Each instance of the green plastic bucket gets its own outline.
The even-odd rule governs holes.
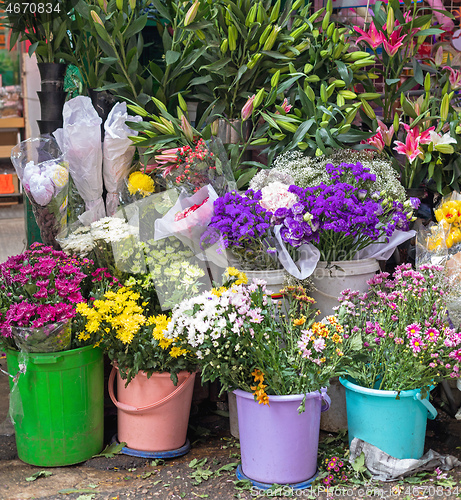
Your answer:
[[[10,413],[14,422],[18,455],[21,460],[32,465],[48,467],[69,465],[85,461],[101,451],[103,444],[104,400],[103,357],[101,349],[88,346],[83,348],[53,353],[23,353],[11,350],[7,352],[7,364],[10,375]]]
[[[356,437],[375,446],[389,455],[398,459],[418,459],[423,456],[426,430],[427,418],[434,419],[437,415],[437,411],[427,399],[422,399],[420,389],[401,391],[397,400],[397,391],[380,390],[365,388],[356,384],[345,378],[340,378],[341,385],[345,386],[349,444]]]

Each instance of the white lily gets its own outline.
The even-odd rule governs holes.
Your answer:
[[[458,142],[448,133],[448,132],[442,135],[439,134],[432,130],[432,131],[429,132],[430,137],[430,141],[434,144],[434,146],[438,144],[450,144]]]

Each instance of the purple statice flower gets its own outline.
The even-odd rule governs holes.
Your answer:
[[[373,243],[390,237],[396,229],[408,230],[412,211],[410,206],[380,198],[379,194],[375,196],[367,195],[375,191],[367,189],[365,183],[376,182],[376,176],[360,163],[352,164],[342,163],[338,165],[327,164],[325,168],[330,177],[329,182],[307,188],[291,185],[288,191],[297,195],[299,202],[290,207],[277,210],[274,214],[274,222],[281,225],[280,233],[283,240],[288,244],[294,247],[311,242],[320,249],[322,260],[338,260],[334,257],[342,255],[341,260],[350,259],[360,250]]]
[[[243,196],[234,191],[230,192],[219,198],[214,203],[214,214],[207,229],[203,234],[200,241],[202,248],[208,247],[218,241],[222,241],[225,248],[234,247],[244,247],[253,241],[262,239],[268,235],[269,229],[274,226],[271,221],[272,213],[266,210],[260,206],[261,192],[259,191],[248,190]]]

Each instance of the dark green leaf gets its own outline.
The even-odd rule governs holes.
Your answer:
[[[167,65],[171,65],[175,63],[180,57],[180,53],[172,50],[168,50],[165,55],[165,60]]]

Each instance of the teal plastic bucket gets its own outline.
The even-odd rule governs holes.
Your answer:
[[[418,459],[423,456],[426,430],[427,418],[433,419],[437,416],[437,412],[427,398],[422,400],[420,389],[401,391],[399,395],[400,399],[396,399],[398,392],[370,389],[359,386],[347,379],[340,377],[340,382],[345,388],[349,443],[356,437],[375,446],[393,457],[400,459],[405,459],[409,458]]]
[[[101,451],[103,446],[104,416],[104,396],[103,359],[102,350],[91,346],[53,353],[23,353],[15,351],[7,351],[7,364],[10,375],[10,413],[14,422],[17,449],[19,458],[28,464],[45,467],[51,467],[75,464],[87,460]]]

